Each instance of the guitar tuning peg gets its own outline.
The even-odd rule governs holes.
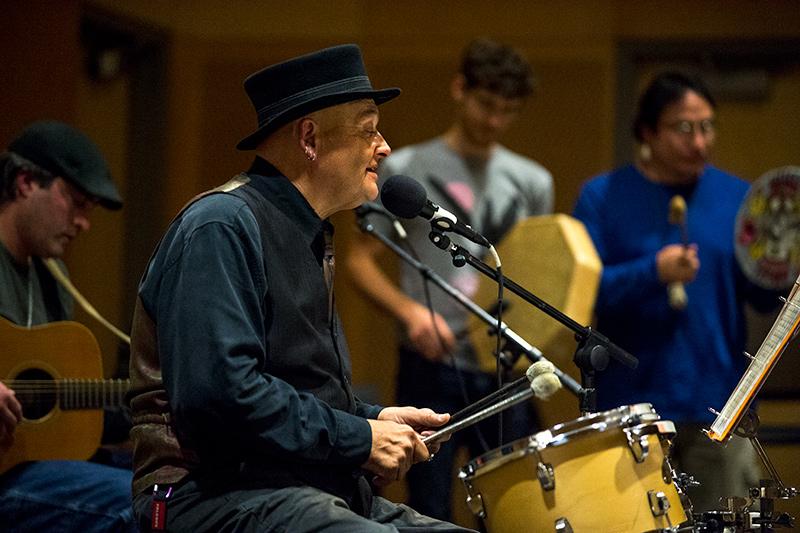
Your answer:
[[[743,355],[752,361],[753,360],[756,358],[748,352],[747,351],[743,351]]]
[[[708,410],[713,414],[716,416],[720,416],[720,414],[718,411],[711,407],[708,407]]]

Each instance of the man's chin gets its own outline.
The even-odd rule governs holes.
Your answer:
[[[60,259],[66,254],[67,244],[54,243],[49,247],[41,257],[45,258],[49,258]]]
[[[377,199],[379,192],[378,188],[376,183],[370,182],[364,189],[364,201],[373,201]]]
[[[700,165],[693,165],[686,168],[684,172],[684,175],[687,182],[692,183],[698,179],[702,174],[705,168],[705,163]]]

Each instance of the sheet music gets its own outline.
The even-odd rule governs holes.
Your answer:
[[[707,434],[710,439],[723,442],[728,439],[764,382],[790,340],[797,332],[800,319],[800,277],[798,277],[789,296],[769,332],[739,383],[727,401],[723,409],[718,415]]]

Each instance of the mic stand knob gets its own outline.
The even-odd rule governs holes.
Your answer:
[[[582,387],[584,391],[580,398],[580,411],[582,415],[596,412],[596,399],[595,376],[596,372],[604,370],[608,365],[610,357],[607,348],[600,343],[597,342],[593,335],[589,334],[581,340],[575,352],[573,360],[580,370],[581,374]]]
[[[450,252],[452,257],[452,262],[455,267],[462,267],[467,263],[467,259],[463,252],[460,251],[460,247],[452,245],[450,238],[434,228],[429,234],[429,238],[434,245],[439,248]]]
[[[433,230],[429,234],[429,238],[432,243],[437,247],[443,250],[448,250],[451,244],[451,240],[445,235],[441,232]]]

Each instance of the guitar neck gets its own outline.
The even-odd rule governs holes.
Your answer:
[[[56,401],[60,409],[64,410],[85,409],[99,409],[123,405],[125,395],[130,387],[130,381],[121,379],[58,379],[54,380],[14,380],[3,382],[15,391],[16,396],[23,405]]]

